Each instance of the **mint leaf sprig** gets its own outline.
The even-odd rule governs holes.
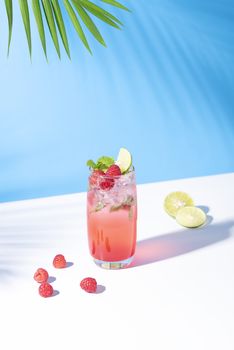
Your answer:
[[[86,164],[88,167],[94,170],[99,170],[106,171],[110,166],[114,164],[115,161],[114,158],[106,156],[99,157],[96,163],[92,160],[88,160]]]
[[[96,169],[96,165],[97,166],[95,162],[92,160],[88,160],[86,163],[86,164],[89,168]]]
[[[111,206],[110,211],[110,212],[119,210],[120,209],[124,209],[129,208],[133,205],[135,205],[135,200],[133,196],[129,195],[128,195],[126,199],[121,203],[116,205]]]

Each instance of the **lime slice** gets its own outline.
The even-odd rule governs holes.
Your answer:
[[[123,148],[120,148],[120,149],[116,163],[119,166],[122,173],[122,174],[127,172],[131,166],[132,164],[132,157],[130,153],[127,149]]]
[[[177,213],[178,210],[182,207],[189,206],[193,206],[194,204],[192,198],[187,194],[188,193],[176,191],[178,192],[173,192],[171,193],[165,198],[164,203],[164,208],[167,213],[173,217],[175,217]]]
[[[187,206],[178,210],[176,217],[176,221],[181,225],[190,228],[192,228],[200,226],[205,223],[206,219],[206,215],[202,209],[192,206]]]

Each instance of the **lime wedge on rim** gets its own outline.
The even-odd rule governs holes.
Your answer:
[[[164,203],[164,208],[165,210],[170,216],[175,217],[179,209],[183,207],[190,206],[194,206],[194,203],[192,199],[187,193],[178,191],[177,192],[173,192],[171,193],[165,198]]]
[[[122,174],[126,173],[130,168],[132,164],[132,157],[129,151],[128,150],[124,148],[120,148],[120,150],[117,159],[116,163],[120,168]]]
[[[194,228],[200,226],[204,224],[206,220],[206,215],[202,209],[192,206],[187,206],[179,209],[176,216],[176,221],[181,225],[190,228]]]

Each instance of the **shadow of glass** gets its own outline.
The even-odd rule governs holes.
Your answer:
[[[153,237],[137,242],[136,252],[133,261],[128,268],[144,265],[171,258],[197,250],[230,238],[234,233],[230,231],[234,225],[234,220],[225,222],[209,225],[194,229],[186,229],[171,233]]]

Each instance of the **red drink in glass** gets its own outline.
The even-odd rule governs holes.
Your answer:
[[[114,177],[100,176],[94,185],[90,175],[89,180],[89,189],[87,195],[87,215],[88,237],[90,252],[94,259],[95,263],[104,268],[114,269],[123,268],[130,264],[135,253],[136,241],[137,219],[137,201],[135,177],[135,172],[132,170],[126,174]],[[104,181],[111,184],[111,186],[102,186]]]

